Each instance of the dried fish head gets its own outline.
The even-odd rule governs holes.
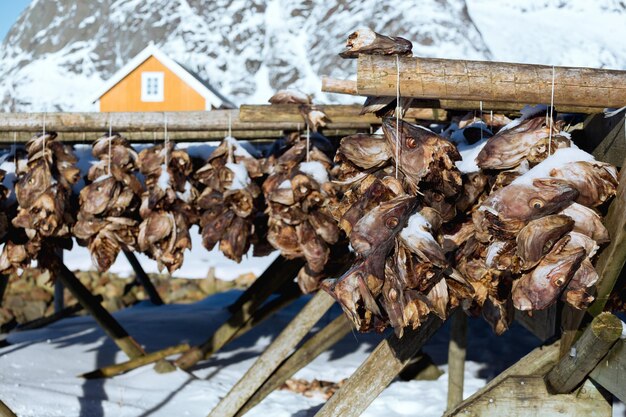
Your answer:
[[[551,170],[550,175],[552,177],[565,180],[573,186],[579,193],[576,202],[588,207],[594,207],[602,204],[616,193],[616,189],[618,184],[616,168],[610,164],[596,161],[592,162],[586,161],[581,161],[577,162],[572,162]]]
[[[398,37],[392,37],[379,34],[368,28],[360,28],[348,36],[345,50],[338,55],[343,58],[357,58],[359,54],[370,55],[411,55],[412,43],[404,38]]]
[[[574,231],[584,234],[600,244],[610,241],[609,232],[603,224],[599,214],[594,210],[577,203],[572,203],[559,213],[574,219]]]
[[[392,157],[390,148],[383,135],[373,135],[361,133],[345,137],[341,140],[338,151],[345,159],[363,169],[368,169],[380,167],[388,163],[389,159]]]
[[[298,239],[295,227],[281,222],[273,222],[269,227],[267,238],[268,242],[275,248],[281,251],[282,255],[287,258],[295,258],[303,255]]]
[[[115,202],[121,190],[120,184],[111,176],[97,178],[99,179],[82,189],[79,196],[80,207],[82,212],[92,215],[102,214],[107,209],[111,203]]]
[[[522,269],[527,270],[537,265],[543,256],[547,254],[555,243],[564,235],[569,232],[574,228],[574,222],[569,216],[559,214],[544,217],[530,221],[519,233],[516,240],[517,246],[517,254],[522,261]]]
[[[567,286],[561,298],[570,305],[577,309],[581,310],[587,308],[594,299],[593,291],[593,287],[599,279],[599,276],[589,259],[584,259],[576,272]]]
[[[242,257],[247,251],[249,247],[250,224],[243,218],[235,216],[229,226],[225,231],[220,241],[220,250],[226,257],[240,263]]]
[[[322,272],[328,260],[330,252],[328,246],[317,234],[308,221],[304,221],[296,226],[296,232],[298,243],[306,260],[309,267],[312,271],[317,273]]]

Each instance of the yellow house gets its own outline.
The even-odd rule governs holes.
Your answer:
[[[153,45],[149,45],[116,73],[105,83],[93,100],[101,112],[165,111],[199,111],[220,108],[234,108],[235,106],[207,83],[202,80],[192,72],[173,60]]]

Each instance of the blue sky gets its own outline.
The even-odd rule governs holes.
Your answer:
[[[0,40],[4,40],[7,33],[13,24],[17,19],[22,11],[27,7],[31,0],[0,0]]]

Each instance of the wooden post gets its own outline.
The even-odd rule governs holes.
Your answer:
[[[49,251],[47,255],[52,261],[53,268],[51,272],[57,279],[61,280],[65,286],[85,309],[87,310],[105,332],[130,359],[135,358],[146,354],[141,347],[126,331],[120,324],[100,303],[78,279],[63,263],[56,254]]]
[[[610,392],[622,402],[626,402],[626,344],[623,340],[619,340],[613,347],[606,356],[592,371],[588,376]]]
[[[282,385],[288,379],[301,369],[310,363],[322,353],[334,345],[350,332],[351,325],[347,318],[342,314],[306,341],[277,368],[276,370],[254,394],[237,413],[235,417],[241,417],[258,404],[271,393]]]
[[[15,413],[1,400],[0,401],[0,417],[17,417]]]
[[[189,344],[184,343],[138,357],[122,363],[108,366],[81,375],[79,376],[88,379],[105,378],[115,376],[154,362],[172,355],[182,353],[190,348]]]
[[[421,325],[417,330],[405,329],[404,336],[400,339],[393,335],[381,342],[364,362],[336,393],[332,396],[315,416],[320,417],[358,417],[381,392],[385,389],[404,367],[407,363],[443,323],[440,319],[431,314]]]
[[[206,358],[220,349],[227,343],[252,316],[255,310],[277,289],[286,281],[293,280],[301,266],[301,260],[287,260],[283,258],[274,264],[256,280],[261,282],[252,286],[241,295],[242,302],[236,301],[235,303],[238,308],[207,340],[200,345],[192,348],[175,361],[175,365],[182,369],[189,369],[201,360]],[[278,269],[281,264],[283,269]]]
[[[132,252],[125,250],[124,253],[135,273],[136,279],[143,287],[146,291],[151,302],[156,305],[163,305],[164,303],[158,292],[151,281],[149,277],[144,270],[136,257]]]
[[[462,309],[458,309],[451,319],[451,324],[450,339],[448,357],[448,387],[447,408],[451,409],[463,400],[464,376],[466,354],[467,342],[467,327],[468,329],[467,317]]]
[[[567,393],[573,391],[593,369],[608,352],[622,334],[622,322],[614,315],[605,312],[597,316],[583,333],[580,338],[573,346],[570,354],[563,357],[559,362],[546,376],[546,382],[551,390],[556,393]]]
[[[278,366],[334,303],[333,298],[324,291],[318,291],[313,297],[260,356],[251,367],[211,412],[208,416],[215,417],[232,417],[254,394],[257,390],[277,368]]]
[[[402,96],[415,98],[508,102],[523,104],[551,103],[553,70],[555,79],[554,103],[557,107],[563,105],[605,107],[622,107],[626,101],[626,71],[583,68],[553,67],[542,65],[518,64],[497,62],[440,59],[416,57],[399,57],[400,92]],[[358,94],[374,96],[395,96],[396,92],[397,62],[395,57],[361,55],[358,60],[357,79]]]

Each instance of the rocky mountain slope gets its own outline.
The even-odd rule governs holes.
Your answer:
[[[417,2],[396,2],[333,0],[95,0],[87,2],[64,0],[33,0],[6,36],[0,48],[0,111],[93,111],[93,94],[104,81],[151,41],[169,55],[197,72],[236,103],[262,103],[278,88],[295,87],[307,92],[319,91],[321,74],[346,78],[355,72],[356,64],[337,57],[347,35],[356,28],[366,25],[382,33],[402,36],[414,41],[414,54],[449,58],[496,59],[513,61],[626,68],[626,45],[621,40],[625,34],[626,2],[618,0],[585,1],[527,0],[523,2],[479,0],[421,0]],[[321,101],[338,101],[351,99],[317,93],[316,98]]]

